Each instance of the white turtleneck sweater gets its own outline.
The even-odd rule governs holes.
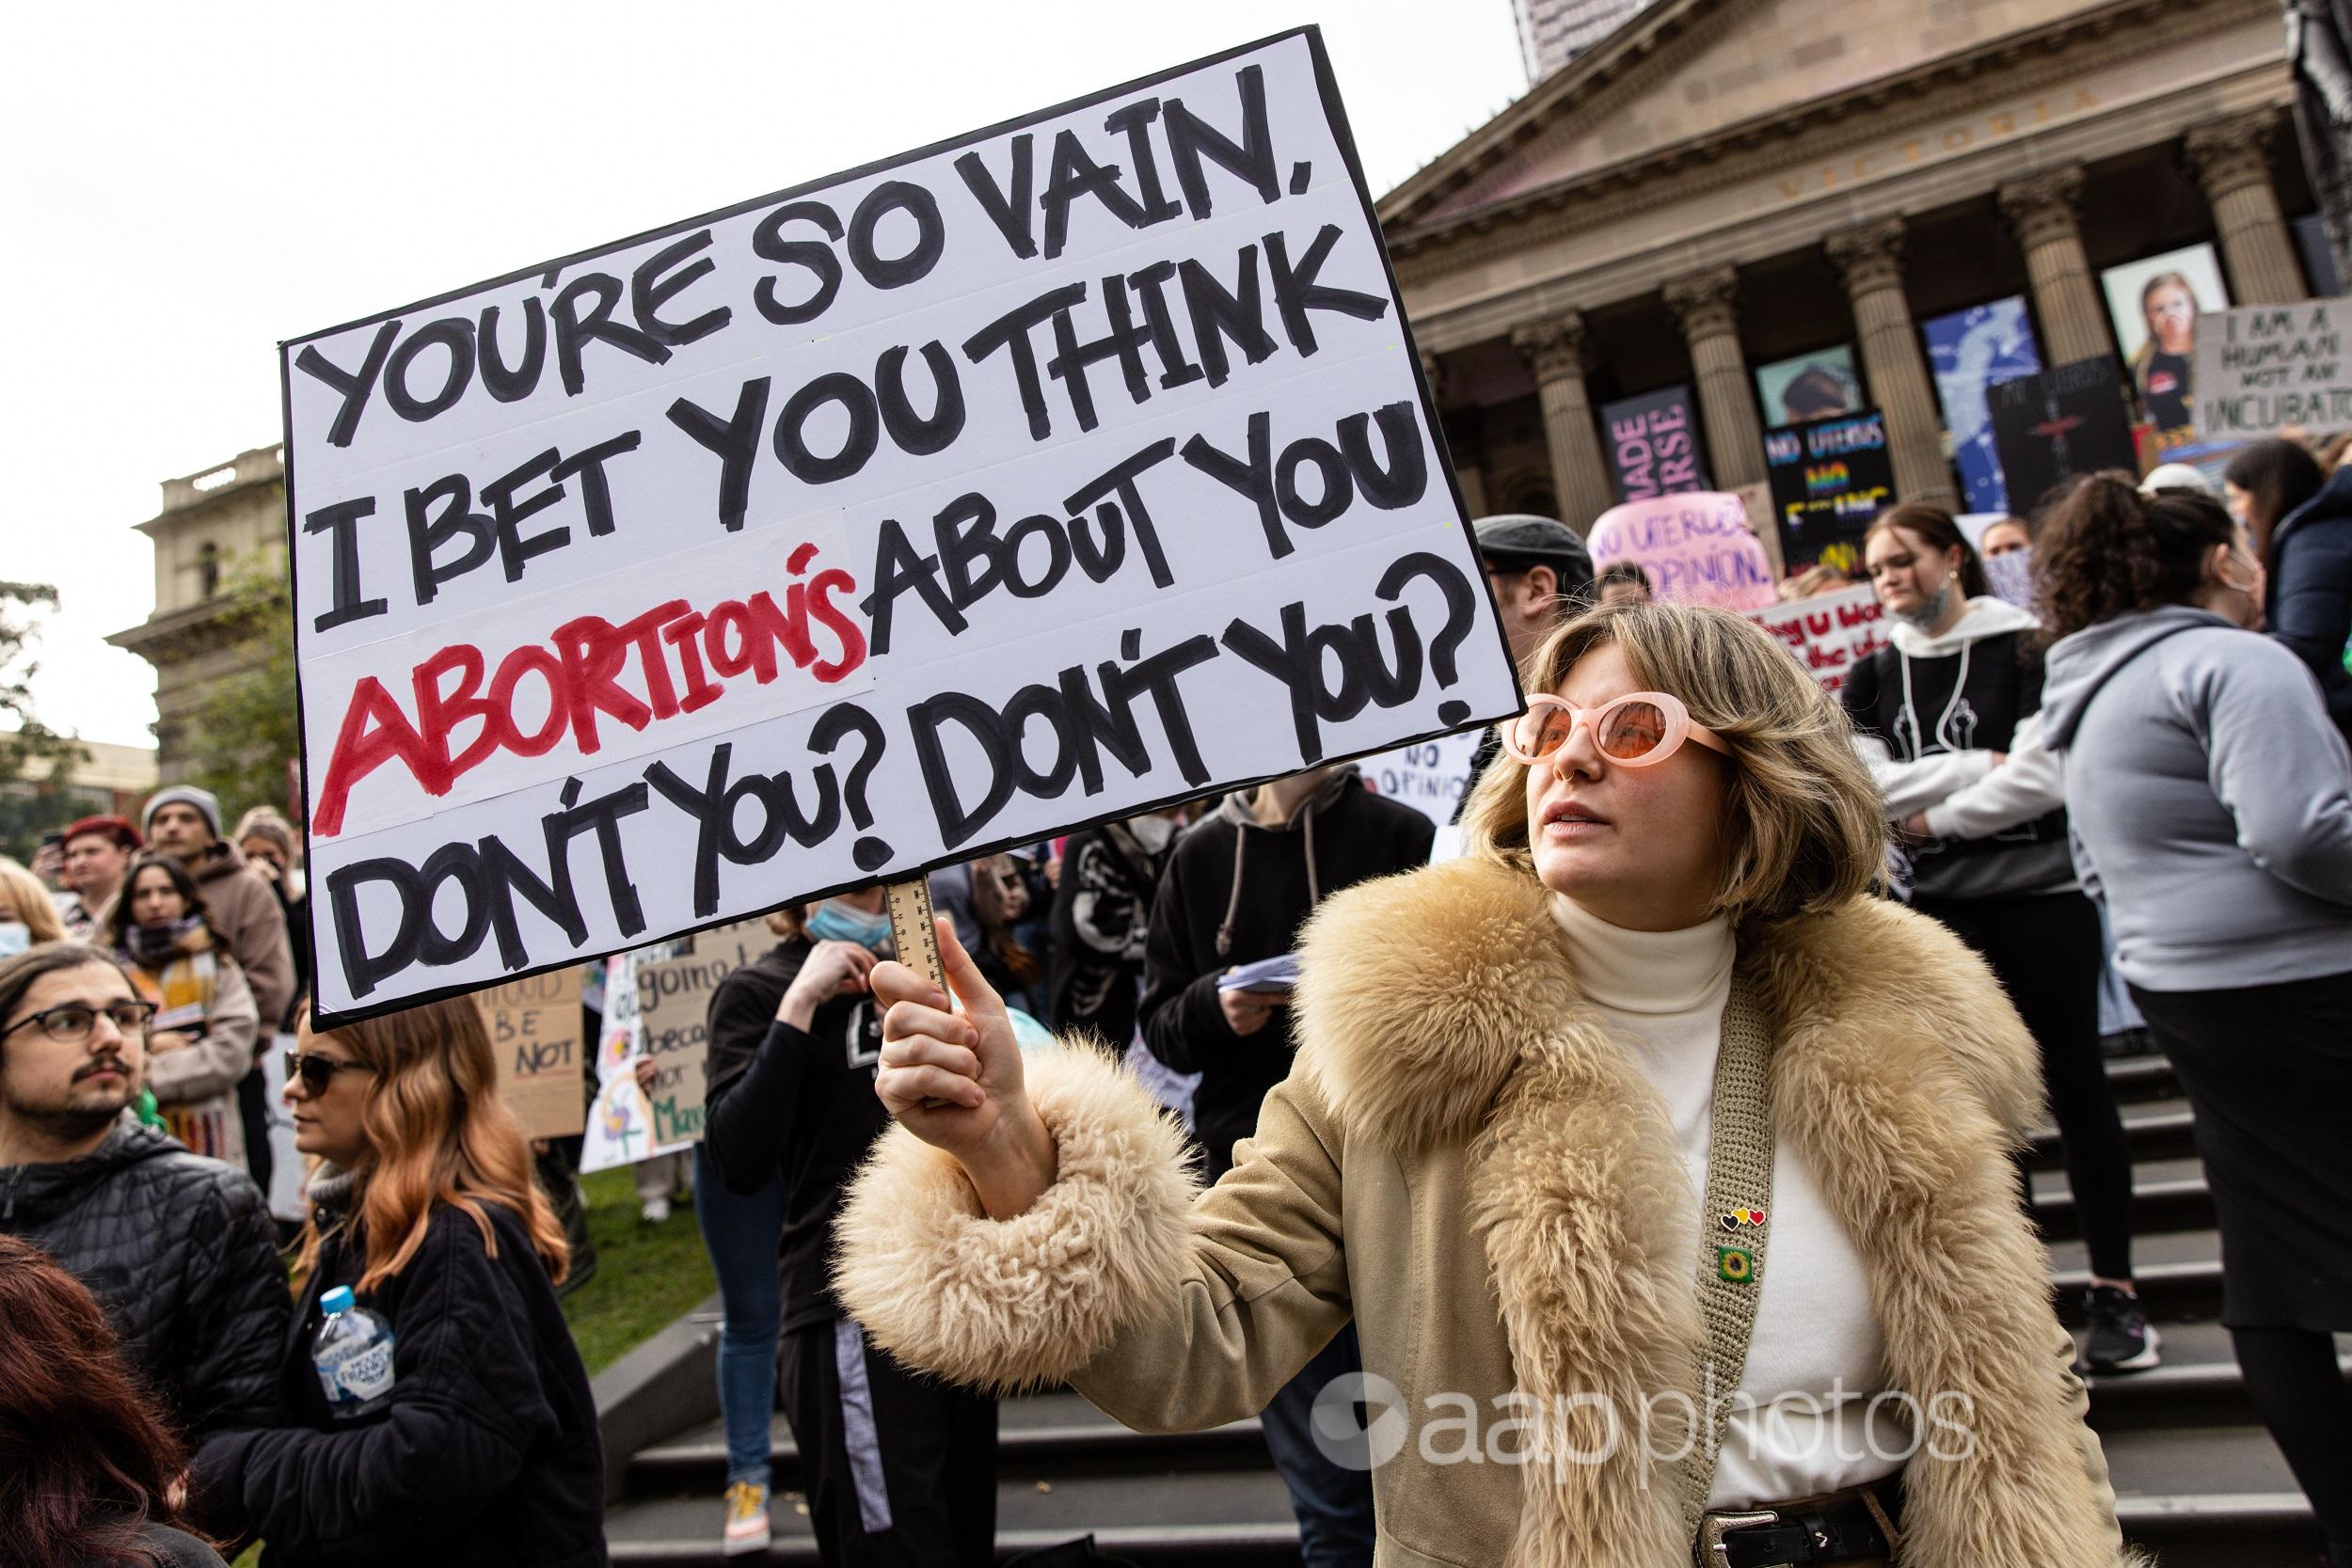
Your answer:
[[[1869,1409],[1870,1398],[1885,1389],[1883,1333],[1870,1301],[1866,1267],[1804,1160],[1784,1137],[1776,1140],[1769,1232],[1757,1310],[1740,1395],[1725,1429],[1708,1507],[1736,1509],[1815,1496],[1871,1481],[1899,1469],[1914,1442],[1899,1401]],[[1691,1185],[1686,1222],[1694,1292],[1711,1129],[1713,1077],[1737,950],[1728,922],[1722,917],[1678,932],[1639,932],[1614,927],[1556,895],[1551,909],[1567,936],[1580,988],[1664,1102]]]

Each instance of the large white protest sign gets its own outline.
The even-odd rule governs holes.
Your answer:
[[[285,344],[282,355],[320,1015],[329,1022],[667,937],[1162,803],[1416,740],[1517,710],[1517,682],[1486,594],[1318,34],[1309,28],[946,144]]]
[[[1888,621],[1870,586],[1861,586],[1748,611],[1749,615],[1782,641],[1820,685],[1833,693],[1840,689],[1853,668],[1889,641]]]
[[[2194,336],[2192,380],[2196,402],[2195,430],[2206,440],[2258,437],[2291,427],[2318,432],[2352,428],[2352,300],[2326,299],[2289,305],[2250,307],[2199,316]]]

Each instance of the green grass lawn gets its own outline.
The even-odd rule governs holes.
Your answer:
[[[715,1280],[689,1202],[679,1201],[667,1223],[657,1227],[642,1223],[630,1168],[623,1167],[583,1177],[590,1229],[597,1253],[596,1275],[564,1301],[564,1308],[580,1355],[592,1376],[716,1291]]]

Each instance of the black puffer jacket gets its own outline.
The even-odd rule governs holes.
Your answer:
[[[268,1568],[306,1565],[432,1564],[436,1568],[597,1568],[606,1562],[601,1449],[592,1391],[548,1279],[522,1225],[508,1209],[485,1204],[498,1242],[493,1259],[471,1215],[447,1204],[434,1209],[423,1242],[398,1275],[358,1298],[393,1330],[395,1383],[389,1404],[360,1418],[338,1422],[328,1412],[310,1354],[326,1288],[358,1285],[365,1255],[340,1232],[329,1236],[278,1351],[278,1429],[215,1435],[199,1450],[193,1467],[209,1526],[227,1536],[261,1535]]]
[[[277,1374],[290,1307],[285,1277],[262,1196],[247,1176],[217,1161],[199,1157],[126,1117],[93,1154],[71,1163],[0,1168],[0,1230],[40,1247],[92,1291],[104,1307],[130,1362],[161,1396],[170,1418],[194,1443],[212,1431],[256,1424],[274,1409]]]

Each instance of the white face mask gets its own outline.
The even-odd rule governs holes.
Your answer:
[[[30,927],[23,922],[0,921],[0,958],[25,952],[31,944]]]
[[[1124,826],[1146,850],[1155,855],[1163,849],[1171,839],[1176,829],[1173,819],[1154,815],[1131,819]]]
[[[1923,597],[1919,604],[1910,610],[1898,612],[1903,620],[1924,632],[1931,632],[1942,620],[1953,603],[1955,590],[1952,578],[1948,576],[1936,589]]]

